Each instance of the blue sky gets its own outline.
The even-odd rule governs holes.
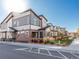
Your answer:
[[[54,23],[52,24],[56,25],[63,27],[66,27],[68,31],[75,31],[77,27],[78,29],[79,25],[79,0],[29,0],[30,2],[30,7],[31,5],[30,9],[31,8],[35,11],[36,11],[37,14],[42,14],[47,18],[49,22]],[[1,6],[0,4],[0,20],[3,20],[7,14],[3,11],[5,11]],[[0,3],[1,5],[1,1]]]

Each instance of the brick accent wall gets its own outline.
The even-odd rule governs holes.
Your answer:
[[[23,42],[29,42],[29,31],[19,31],[21,32],[17,32],[16,39],[16,41]]]

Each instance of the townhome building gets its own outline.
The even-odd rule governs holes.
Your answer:
[[[36,40],[36,42],[39,41],[37,42],[42,42],[45,38],[49,37],[50,38],[51,36],[53,41],[54,37],[57,37],[60,30],[61,30],[62,33],[65,33],[66,30],[64,29],[66,28],[60,29],[60,27],[55,26],[51,24],[52,25],[48,25],[47,21],[49,21],[42,15],[38,15],[31,9],[29,9],[21,13],[12,12],[10,13],[9,14],[1,23],[0,26],[0,40],[7,41],[12,41],[27,42],[32,42]]]

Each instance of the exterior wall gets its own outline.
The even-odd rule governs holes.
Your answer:
[[[30,15],[25,15],[25,16],[17,18],[13,18],[12,22],[12,26],[15,27],[24,26],[25,25],[29,25],[30,23]]]
[[[17,15],[17,18],[16,15],[13,19],[13,21],[17,19],[18,21],[17,22],[17,26],[15,27],[14,28],[18,30],[22,30],[29,29],[36,29],[34,30],[41,28],[41,20],[35,16],[32,12],[28,12],[27,14],[26,12],[21,15]],[[28,14],[29,16],[28,20],[30,20],[28,22],[29,24],[21,26],[18,26],[19,22],[19,17],[23,17],[27,16]],[[34,25],[31,24],[31,27],[30,24],[32,21],[34,16],[35,19],[34,20],[36,19],[38,22],[39,20],[40,26]],[[21,23],[23,23],[22,21]],[[31,15],[30,16],[30,14],[31,14]],[[21,20],[22,20],[22,19],[21,18]],[[25,18],[25,20],[26,20],[26,19]]]
[[[40,28],[41,28],[41,21],[37,16],[36,18],[36,15],[31,12],[30,13],[29,17],[28,21],[29,19],[29,24],[28,25],[13,27],[18,30],[20,31],[18,33],[17,31],[16,40],[17,41],[23,41],[21,42],[25,41],[23,42],[29,42],[31,37],[32,30],[36,30]],[[35,20],[39,21],[40,25],[40,26],[34,25],[35,24],[32,25],[31,23],[33,19],[32,19],[34,16],[35,19],[33,20]],[[21,18],[22,17],[26,16],[25,15],[25,14],[24,12],[23,16],[21,14]],[[17,18],[13,18],[16,19],[17,19]],[[28,32],[28,36],[27,34]],[[29,14],[29,13],[28,12],[28,14]],[[26,15],[27,17],[27,14]],[[18,19],[18,20],[19,20],[20,19]]]
[[[12,27],[17,28],[21,27],[26,26],[28,30],[28,26],[30,25],[30,15],[27,15],[19,18],[14,19],[13,17],[12,23]]]
[[[1,29],[0,27],[1,32],[6,31],[7,31],[7,23],[3,23],[2,25],[1,23]]]
[[[16,30],[25,30],[30,29],[30,25],[23,25],[25,26],[14,27]]]
[[[2,32],[4,33],[0,33],[0,40],[4,40],[6,37],[6,32]]]
[[[32,29],[36,30],[42,28],[38,26],[31,25],[31,29]]]
[[[16,41],[25,42],[29,42],[30,40],[30,35],[28,30],[24,31],[21,31],[17,32],[16,39]]]
[[[1,24],[0,31],[0,40],[1,38],[4,39],[5,38],[6,40],[7,36],[7,31],[11,31],[12,30],[8,28],[12,26],[12,18],[9,18],[13,15],[11,15]]]
[[[0,33],[0,41],[2,37],[2,33]]]
[[[29,41],[29,37],[30,35],[28,30],[30,29],[30,12],[27,12],[17,15],[14,17],[12,22],[13,23],[13,21],[16,21],[17,19],[17,26],[14,27],[13,25],[12,26],[17,30],[19,31],[16,33],[16,41],[24,42],[28,42]],[[24,21],[25,23],[27,19],[28,23],[29,24],[23,24]],[[27,18],[28,15],[29,18]],[[25,18],[24,19],[24,17],[25,17]]]
[[[19,18],[30,14],[30,11],[22,13],[13,13],[14,17],[13,19]]]
[[[11,19],[12,15],[11,15],[7,18],[6,19],[1,25],[0,30],[0,40],[5,40],[7,37],[7,31],[10,31],[9,27],[13,24],[11,24],[12,18]],[[9,20],[9,21],[8,22],[8,20]]]
[[[53,30],[54,30],[54,26],[51,26],[50,29]]]
[[[13,31],[8,27],[12,27],[12,18],[6,23],[0,24],[2,25],[1,28],[1,34],[0,38],[6,38],[4,39],[10,38],[13,36],[9,33],[7,32]]]
[[[14,31],[12,30],[8,27],[12,27],[12,17],[7,23],[7,31]]]
[[[6,35],[6,39],[11,39],[15,38],[14,33],[12,32],[7,32]]]
[[[39,17],[41,18],[42,22],[42,27],[46,27],[47,26],[47,22],[44,17],[40,16]]]
[[[31,29],[35,29],[36,30],[41,28],[41,21],[38,17],[37,18],[35,14],[31,12],[31,21],[30,19],[31,25]],[[33,21],[34,21],[34,22],[33,23]]]

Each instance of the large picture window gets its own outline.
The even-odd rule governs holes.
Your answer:
[[[28,16],[24,16],[16,19],[13,19],[13,27],[21,26],[28,25],[29,25],[29,15],[26,15]]]
[[[31,18],[31,25],[40,26],[40,21],[37,17],[33,16]]]

